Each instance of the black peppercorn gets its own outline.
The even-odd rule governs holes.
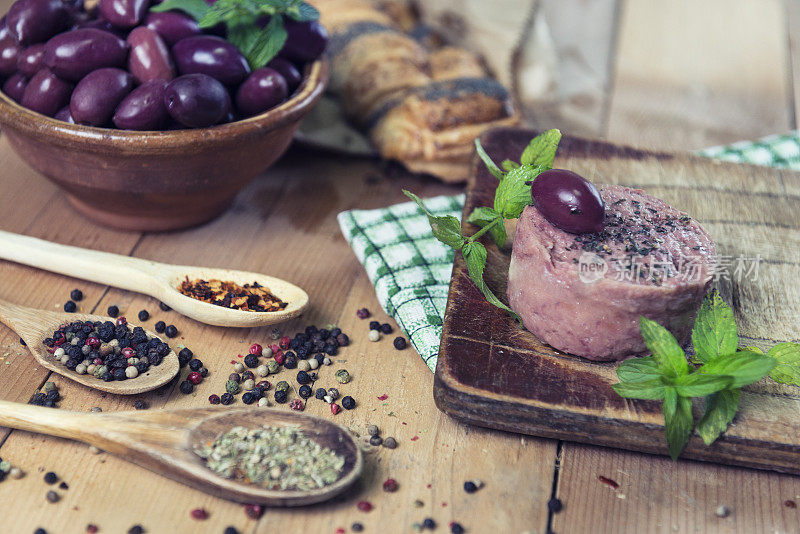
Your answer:
[[[393,344],[396,350],[403,350],[407,347],[407,343],[406,339],[400,336],[399,336],[394,339]]]
[[[58,476],[53,472],[49,472],[45,473],[44,478],[45,483],[52,485],[58,481]]]
[[[297,373],[297,381],[298,383],[303,385],[311,383],[311,379],[308,373],[309,372],[303,371],[302,370]]]
[[[161,310],[166,312],[171,311],[171,307],[160,301],[159,306]]]
[[[224,534],[239,534],[239,532],[236,528],[232,526],[227,526],[223,533]]]
[[[292,351],[287,351],[284,355],[284,367],[288,369],[294,369],[298,366],[298,361],[296,356]]]
[[[34,534],[47,534],[47,532],[45,529],[41,528],[37,528],[34,532]]]
[[[306,399],[310,397],[313,393],[312,389],[311,387],[307,385],[303,385],[298,389],[298,393],[302,398]]]
[[[242,401],[243,403],[248,405],[253,403],[256,399],[252,392],[245,392],[242,396]]]
[[[552,513],[556,513],[560,512],[563,508],[563,504],[561,500],[557,498],[552,498],[547,502],[548,510]]]
[[[190,381],[186,380],[182,382],[181,381],[179,388],[182,394],[189,394],[193,392],[194,386]]]
[[[154,328],[157,333],[164,333],[166,328],[166,323],[163,321],[159,321],[155,323]]]
[[[371,321],[369,324],[370,331],[371,330],[380,330],[381,326],[381,324],[377,321]]]
[[[344,408],[348,410],[354,409],[356,405],[356,403],[354,399],[350,396],[346,396],[342,399],[341,403]]]
[[[23,346],[27,346],[27,344],[24,340],[24,339],[20,337],[19,339],[19,343]]]
[[[133,405],[134,409],[139,410],[147,409],[148,407],[147,403],[146,403],[142,400],[136,400]]]
[[[464,534],[465,530],[463,526],[460,524],[456,522],[452,522],[450,525],[451,534]]]
[[[381,324],[379,330],[384,334],[390,334],[394,331],[391,325],[387,323]]]
[[[70,293],[70,299],[77,302],[82,300],[83,298],[83,294],[81,290],[79,289],[73,289]]]
[[[286,403],[288,399],[288,392],[285,390],[276,390],[275,393],[274,397],[276,402],[279,403]]]
[[[227,393],[223,393],[220,397],[220,401],[222,405],[228,405],[232,403],[235,397],[231,394],[226,392]]]
[[[60,394],[58,390],[51,390],[46,393],[46,400],[57,402],[60,400]]]
[[[203,363],[201,360],[194,358],[196,359],[192,359],[188,362],[189,368],[193,371],[199,371],[200,368],[203,367]]]
[[[249,368],[255,368],[259,366],[259,360],[257,356],[253,354],[247,354],[244,358],[244,364]]]
[[[198,372],[202,375],[201,376],[205,378],[206,377],[209,375],[209,370],[205,367],[201,367]]]
[[[133,525],[127,532],[127,534],[144,534],[144,528],[140,525]]]
[[[114,379],[118,381],[122,381],[127,380],[127,377],[126,372],[124,367],[121,367],[114,369],[113,374]]]
[[[432,530],[436,528],[436,522],[431,518],[425,518],[423,522],[423,527]]]
[[[192,351],[187,348],[184,348],[179,351],[178,356],[179,365],[182,367],[188,364],[193,357]]]
[[[314,356],[314,357],[317,361],[319,365],[324,365],[324,361],[326,356],[324,353],[319,353]]]
[[[333,356],[337,354],[338,353],[338,349],[336,346],[332,345],[326,345],[325,349],[325,353],[329,355],[329,356]]]
[[[330,331],[326,329],[320,329],[318,332],[320,338],[324,340],[330,337]]]
[[[140,310],[138,313],[138,319],[143,322],[148,320],[150,317],[149,311],[145,310]]]
[[[474,482],[470,481],[466,481],[463,486],[466,493],[471,493],[469,494],[476,492],[478,489],[477,485]]]
[[[341,333],[337,335],[336,340],[338,344],[340,347],[344,347],[349,345],[349,338],[345,333]]]
[[[331,329],[330,334],[331,338],[335,338],[341,334],[342,332],[343,331],[339,328],[338,327]]]
[[[315,398],[321,400],[325,399],[324,398],[327,394],[327,390],[324,388],[318,388],[315,392]]]
[[[65,303],[63,308],[65,312],[70,313],[75,312],[77,308],[77,306],[75,302],[71,300],[70,300]]]
[[[360,523],[358,522],[354,522],[351,526],[351,530],[354,532],[361,532],[364,530],[364,526]]]
[[[165,335],[169,338],[173,338],[177,336],[178,332],[177,328],[173,325],[168,325],[165,330]]]
[[[370,311],[366,308],[362,308],[358,310],[357,310],[356,314],[358,318],[363,319],[367,319],[370,315]]]

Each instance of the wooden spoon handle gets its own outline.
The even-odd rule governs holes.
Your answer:
[[[53,243],[48,241],[4,231],[0,231],[0,258],[50,271],[128,290],[147,293],[158,284],[154,276],[161,264],[147,260]]]
[[[97,418],[92,415],[17,403],[0,400],[0,425],[13,428],[39,433],[84,441],[91,441],[92,431],[97,422]]]

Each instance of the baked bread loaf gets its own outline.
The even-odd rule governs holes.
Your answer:
[[[413,171],[429,173],[447,182],[460,182],[466,179],[475,138],[488,128],[517,124],[519,119],[508,92],[502,85],[488,76],[479,58],[464,49],[445,47],[432,50],[408,34],[367,0],[313,0],[330,35],[328,53],[331,63],[331,91],[341,100],[348,120],[366,133],[382,157],[400,161]]]

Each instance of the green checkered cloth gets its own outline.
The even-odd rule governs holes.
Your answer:
[[[379,302],[388,315],[395,319],[430,369],[435,371],[451,274],[454,251],[433,238],[426,216],[414,202],[408,202],[384,208],[371,210],[352,210],[339,213],[338,219],[342,232],[366,270],[375,289]],[[700,150],[698,155],[740,163],[747,163],[800,170],[800,131],[784,135],[775,135],[756,140]],[[432,197],[424,201],[427,208],[436,215],[453,215],[460,219],[465,195]]]

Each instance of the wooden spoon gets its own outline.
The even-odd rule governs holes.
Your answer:
[[[88,374],[79,374],[68,369],[54,358],[46,349],[43,340],[51,336],[62,324],[78,321],[115,321],[111,318],[93,315],[50,311],[24,307],[0,300],[0,322],[4,323],[14,330],[25,342],[28,348],[40,364],[50,370],[92,388],[116,394],[131,395],[153,390],[167,383],[177,375],[180,369],[178,358],[174,351],[165,356],[161,364],[157,366],[152,366],[144,373],[133,379],[107,382]],[[158,337],[158,334],[146,330],[148,335]]]
[[[238,408],[216,407],[107,413],[80,413],[0,401],[0,425],[72,439],[88,443],[164,476],[219,497],[236,501],[274,506],[297,506],[321,502],[342,493],[358,479],[363,467],[362,453],[354,438],[345,428],[321,418],[268,408]],[[194,453],[195,448],[213,440],[234,426],[257,428],[265,425],[272,426],[298,425],[306,436],[345,458],[345,464],[339,479],[334,483],[319,489],[305,491],[289,490],[271,490],[221,477],[206,467],[203,459]]]
[[[0,258],[70,276],[145,294],[158,299],[183,315],[207,324],[234,327],[258,327],[286,321],[300,315],[308,305],[308,295],[300,288],[283,280],[257,273],[231,270],[166,264],[137,258],[58,244],[26,236],[0,231]],[[283,310],[274,312],[256,312],[237,310],[211,304],[184,295],[176,289],[186,277],[190,279],[216,279],[243,284],[258,282],[288,305]]]

